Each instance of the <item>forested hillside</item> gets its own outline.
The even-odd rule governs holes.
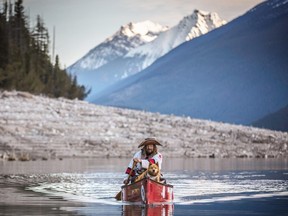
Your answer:
[[[86,97],[88,93],[84,86],[79,86],[77,83],[77,78],[67,74],[65,70],[60,67],[59,57],[57,55],[53,64],[49,52],[49,36],[48,29],[45,27],[43,19],[39,16],[37,16],[36,25],[32,27],[29,25],[30,21],[26,15],[23,4],[23,0],[18,0],[13,4],[6,1],[0,7],[0,90],[16,90],[27,91],[36,94],[44,94],[51,97],[64,97],[72,99],[75,98],[82,99]]]

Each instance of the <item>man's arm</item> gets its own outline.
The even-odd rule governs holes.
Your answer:
[[[128,166],[125,172],[125,174],[126,174],[123,182],[124,184],[128,184],[129,183],[128,181],[128,177],[130,173],[131,172],[132,172],[131,175],[131,177],[135,176],[136,174],[135,170],[132,170],[133,165],[135,158],[136,160],[139,156],[139,152],[135,153],[133,157],[130,161]],[[141,158],[141,153],[140,156]]]

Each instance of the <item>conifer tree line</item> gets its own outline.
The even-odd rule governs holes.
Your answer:
[[[16,0],[14,4],[6,0],[0,8],[0,90],[12,90],[27,91],[36,94],[43,94],[52,97],[63,97],[71,99],[77,98],[80,99],[84,99],[89,93],[84,86],[78,85],[76,76],[69,75],[65,70],[60,67],[59,57],[57,55],[54,63],[52,63],[49,54],[49,37],[48,30],[45,26],[43,20],[38,14],[35,27],[29,27],[29,21],[24,11],[23,0]]]

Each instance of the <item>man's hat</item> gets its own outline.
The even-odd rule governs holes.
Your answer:
[[[154,138],[147,138],[142,142],[141,143],[138,147],[139,148],[150,144],[155,145],[163,146],[161,145],[163,144],[161,144]]]

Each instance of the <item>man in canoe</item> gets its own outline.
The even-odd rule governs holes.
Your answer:
[[[162,161],[162,157],[161,153],[158,152],[157,147],[158,146],[163,146],[154,138],[146,138],[143,142],[142,141],[138,147],[142,149],[141,150],[135,153],[128,166],[125,173],[126,173],[126,177],[123,182],[124,184],[128,184],[130,180],[130,175],[131,177],[131,182],[134,182],[136,177],[146,170],[149,166],[149,163],[156,164],[158,164],[160,171],[161,169]]]

